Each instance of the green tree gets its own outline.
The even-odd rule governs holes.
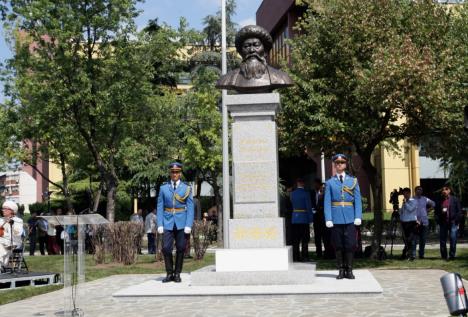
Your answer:
[[[54,116],[53,125],[62,127],[74,137],[73,142],[81,143],[92,158],[106,192],[107,204],[106,210],[109,221],[114,221],[115,201],[121,163],[119,154],[124,140],[133,136],[139,122],[152,117],[152,108],[148,106],[154,95],[154,87],[150,81],[154,77],[156,60],[160,58],[169,63],[175,56],[177,44],[171,41],[172,32],[156,32],[167,35],[166,41],[158,42],[162,36],[152,37],[145,32],[137,34],[133,19],[137,16],[136,0],[94,0],[54,1],[43,0],[39,1],[11,1],[6,23],[11,28],[18,27],[15,58],[10,62],[15,72],[15,86],[18,107],[27,108],[32,120],[44,120],[42,113],[46,111]]]
[[[445,64],[447,65],[445,74],[446,80],[445,90],[452,106],[449,110],[442,118],[443,125],[439,125],[438,129],[432,129],[430,134],[423,138],[421,142],[427,155],[431,157],[442,161],[442,166],[449,171],[449,182],[452,186],[456,194],[461,198],[468,190],[468,180],[465,178],[468,173],[468,149],[466,145],[468,144],[468,132],[463,129],[464,124],[462,110],[468,103],[468,4],[452,7],[452,11],[451,27],[448,34],[447,39],[451,48],[450,55],[448,55]]]
[[[221,45],[221,9],[214,15],[210,15],[206,16],[203,20],[204,27],[203,32],[205,36],[204,44],[208,46],[212,52],[216,47]],[[236,24],[232,21],[232,17],[235,13],[237,5],[235,0],[227,0],[226,5],[226,37],[227,45],[234,45],[234,41],[236,32]]]
[[[197,171],[196,177],[199,190],[202,181],[205,181],[212,186],[218,213],[218,242],[221,243],[222,239],[222,233],[221,192],[222,188],[219,180],[222,173],[222,141],[221,137],[222,125],[222,118],[219,107],[220,99],[220,91],[214,87],[216,81],[219,77],[219,70],[213,67],[207,66],[200,66],[194,74],[193,79],[193,89],[182,97],[182,102],[188,110],[187,113],[188,119],[186,122],[184,132],[184,144],[182,155],[187,165]]]
[[[297,25],[299,35],[292,41],[292,65],[290,71],[296,86],[286,92],[284,100],[284,110],[280,118],[280,131],[281,149],[286,152],[301,151],[305,148],[327,153],[344,150],[359,155],[363,169],[371,185],[373,195],[375,227],[373,241],[374,247],[381,243],[382,225],[382,184],[381,175],[372,160],[372,155],[377,146],[395,147],[397,141],[407,139],[415,143],[426,133],[439,126],[444,117],[455,106],[449,102],[445,88],[447,83],[445,78],[447,57],[452,55],[447,36],[451,28],[451,14],[432,1],[386,0],[373,1],[347,0],[314,1],[308,0],[308,11]]]
[[[178,30],[172,30],[165,26],[154,27],[155,21],[150,22],[145,31],[147,37],[151,39],[152,46],[160,48],[155,59],[153,80],[151,80],[155,94],[148,103],[152,116],[143,118],[136,124],[134,137],[125,138],[120,155],[125,169],[124,173],[134,195],[140,197],[147,205],[147,209],[154,208],[155,199],[150,198],[151,189],[158,189],[160,184],[167,179],[167,167],[170,161],[181,159],[182,148],[185,146],[183,133],[187,120],[188,107],[180,100],[184,99],[179,96],[180,92],[175,89],[180,74],[188,69],[187,61],[181,58],[171,58],[175,53],[174,48],[191,51],[191,43],[198,43],[201,39],[200,32],[190,28],[185,18],[180,18]]]

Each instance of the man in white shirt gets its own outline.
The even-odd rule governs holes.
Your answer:
[[[0,238],[0,267],[7,266],[12,250],[21,246],[22,246],[23,222],[21,218],[14,216],[18,210],[18,205],[11,201],[5,201],[2,206],[3,218],[0,218],[0,228],[2,228],[3,234]]]
[[[435,202],[428,198],[422,195],[423,193],[423,189],[420,185],[415,188],[415,194],[413,198],[416,202],[417,206],[417,219],[419,223],[419,226],[417,231],[417,235],[419,239],[419,258],[422,259],[424,258],[425,250],[426,239],[428,231],[429,226],[428,213],[428,209],[435,208]]]
[[[402,206],[400,210],[400,218],[402,226],[405,245],[402,255],[402,259],[406,258],[410,261],[414,261],[415,257],[416,247],[416,232],[419,222],[417,219],[417,205],[415,200],[411,196],[411,188],[404,188],[403,191],[404,201]]]
[[[145,231],[147,235],[148,243],[148,254],[155,254],[156,252],[155,235],[156,237],[156,209],[153,210],[153,211],[147,214],[145,221]]]

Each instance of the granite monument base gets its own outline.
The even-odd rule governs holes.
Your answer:
[[[381,294],[383,290],[379,283],[368,270],[354,270],[356,280],[336,280],[336,270],[331,271],[317,271],[315,275],[315,282],[305,285],[243,285],[201,286],[196,286],[192,284],[192,279],[191,274],[185,273],[181,274],[182,283],[161,283],[166,274],[161,274],[144,282],[128,287],[119,290],[112,295],[115,297],[123,298],[136,297],[149,297],[186,296],[247,295],[310,294],[333,294],[345,296],[349,294],[361,294],[373,296],[372,294]]]
[[[260,248],[238,249],[224,249],[216,250],[215,258],[216,268],[216,272],[234,272],[257,271],[287,271],[292,261],[292,252],[291,247],[284,247],[280,248]]]
[[[221,286],[250,285],[305,285],[312,284],[315,280],[315,263],[291,263],[287,270],[273,271],[265,271],[219,272],[214,265],[205,267],[191,273],[191,284],[194,286]]]

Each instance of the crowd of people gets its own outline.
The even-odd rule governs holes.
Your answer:
[[[417,245],[419,241],[418,257],[423,260],[425,256],[425,248],[427,237],[429,230],[429,219],[428,214],[432,209],[434,212],[434,218],[438,226],[441,258],[447,260],[454,260],[456,253],[456,248],[459,231],[463,232],[464,228],[465,216],[459,199],[453,195],[452,190],[449,186],[443,186],[441,193],[441,197],[435,202],[423,195],[423,187],[417,186],[412,197],[410,188],[405,188],[401,190],[403,197],[403,202],[401,208],[394,209],[394,213],[398,213],[401,223],[403,235],[404,247],[401,258],[411,261],[415,261]],[[390,200],[398,203],[398,198],[393,193]],[[449,250],[447,253],[447,242],[449,242]]]
[[[335,258],[338,272],[337,279],[354,279],[353,268],[354,253],[359,244],[358,238],[359,227],[362,221],[362,207],[361,196],[357,178],[345,172],[349,160],[345,154],[336,154],[332,158],[336,174],[324,183],[319,179],[315,179],[312,190],[305,189],[305,181],[301,178],[296,179],[295,187],[288,187],[282,201],[280,213],[285,217],[286,227],[286,244],[292,245],[294,262],[309,262],[308,246],[310,238],[310,226],[313,222],[315,244],[317,257]]]
[[[18,205],[12,201],[5,201],[2,206],[2,216],[0,219],[0,264],[1,272],[5,272],[4,268],[8,266],[8,263],[14,249],[23,255],[25,243],[29,240],[29,256],[35,256],[38,245],[40,255],[63,255],[65,251],[65,240],[66,236],[70,237],[70,243],[73,252],[77,253],[77,229],[75,225],[61,226],[63,225],[55,225],[47,220],[44,216],[59,216],[63,215],[62,209],[58,208],[50,212],[44,212],[39,215],[35,212],[31,212],[30,216],[27,223],[23,223],[23,219],[18,214]],[[86,235],[91,234],[89,230],[85,230]],[[89,239],[85,239],[88,246],[89,246]]]
[[[320,179],[315,179],[311,188],[306,190],[305,179],[297,178],[294,186],[287,187],[280,208],[281,216],[285,217],[286,229],[286,244],[292,246],[294,262],[306,262],[310,260],[308,250],[311,234],[310,230],[312,224],[316,254],[317,258],[336,259],[340,278],[353,278],[352,267],[353,257],[359,243],[362,209],[360,192],[357,179],[345,172],[347,157],[341,154],[332,158],[337,173],[324,184]],[[423,195],[423,188],[417,185],[412,196],[411,188],[401,188],[392,192],[390,198],[393,207],[392,220],[396,219],[400,225],[404,246],[401,257],[413,262],[416,258],[416,250],[419,259],[424,259],[427,238],[431,226],[429,214],[434,211],[434,219],[437,224],[441,258],[451,261],[455,258],[458,236],[464,232],[465,216],[459,200],[448,185],[441,188],[441,198],[434,201]],[[5,201],[2,206],[3,216],[0,220],[0,265],[6,266],[12,249],[22,248],[24,239],[29,239],[29,255],[34,257],[38,243],[40,255],[57,255],[64,254],[64,239],[66,235],[72,236],[77,234],[75,226],[61,226],[50,223],[41,216],[63,215],[62,209],[58,208],[49,213],[38,214],[33,211],[25,226],[18,214],[18,205],[11,201]],[[142,209],[131,215],[129,220],[142,225],[148,241],[148,254],[154,254],[162,250],[168,265],[172,265],[169,256],[169,236],[164,237],[164,232],[178,232],[172,238],[180,242],[177,251],[178,257],[190,255],[190,227],[175,228],[174,223],[170,223],[171,228],[160,226],[166,222],[166,218],[158,219],[158,212],[173,216],[177,214],[177,208],[187,210],[186,201],[182,195],[180,201],[181,207],[157,207],[167,209],[147,211],[144,218]],[[200,212],[201,221],[216,221],[216,212]],[[182,183],[180,191],[189,186],[177,179],[170,190],[172,195]],[[170,167],[171,177],[180,177],[181,164]],[[172,280],[176,271],[180,272],[181,259],[177,259],[177,268],[167,269]],[[190,189],[190,210],[196,210],[198,202],[192,198]],[[170,202],[159,201],[157,206],[164,206]],[[138,249],[140,254],[142,246],[141,240]],[[404,196],[400,206],[399,196]]]
[[[440,192],[440,199],[434,201],[423,195],[423,186],[416,186],[413,195],[410,188],[401,188],[392,192],[390,198],[390,202],[393,206],[393,217],[397,219],[401,230],[401,235],[404,245],[400,259],[414,261],[417,257],[424,260],[427,239],[431,228],[430,213],[434,213],[434,220],[437,226],[441,258],[449,261],[454,259],[456,255],[457,238],[463,236],[466,218],[459,199],[453,195],[450,186],[444,186]],[[310,226],[313,225],[313,236],[317,258],[331,259],[335,257],[335,247],[332,242],[332,230],[326,226],[324,211],[324,204],[325,184],[319,179],[315,179],[311,189],[305,189],[305,181],[301,178],[296,180],[295,186],[287,187],[282,206],[282,215],[286,221],[286,242],[293,247],[293,261],[309,261],[308,245],[311,237]],[[311,211],[309,216],[296,210],[307,210],[308,207]],[[400,205],[399,196],[403,196],[403,200]]]
[[[77,231],[76,226],[70,225],[65,227],[61,225],[56,225],[46,220],[43,216],[60,216],[64,215],[63,211],[60,207],[49,212],[42,212],[39,216],[36,212],[32,212],[30,218],[28,219],[27,226],[28,227],[26,237],[29,241],[29,255],[33,257],[36,253],[37,243],[39,246],[39,251],[41,255],[63,255],[64,253],[64,244],[65,236],[76,237]]]

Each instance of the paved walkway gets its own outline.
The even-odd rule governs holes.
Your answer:
[[[83,288],[85,294],[77,306],[83,309],[86,317],[104,317],[113,316],[117,317],[180,316],[204,316],[262,316],[295,317],[318,316],[370,316],[407,317],[414,316],[449,317],[439,279],[445,272],[441,270],[371,270],[385,292],[379,295],[305,295],[209,296],[175,297],[157,298],[153,297],[133,298],[115,298],[110,295],[118,290],[155,277],[155,275],[126,275],[114,276],[86,283]],[[58,291],[0,306],[0,317],[57,316],[56,312],[63,309],[62,291]]]

